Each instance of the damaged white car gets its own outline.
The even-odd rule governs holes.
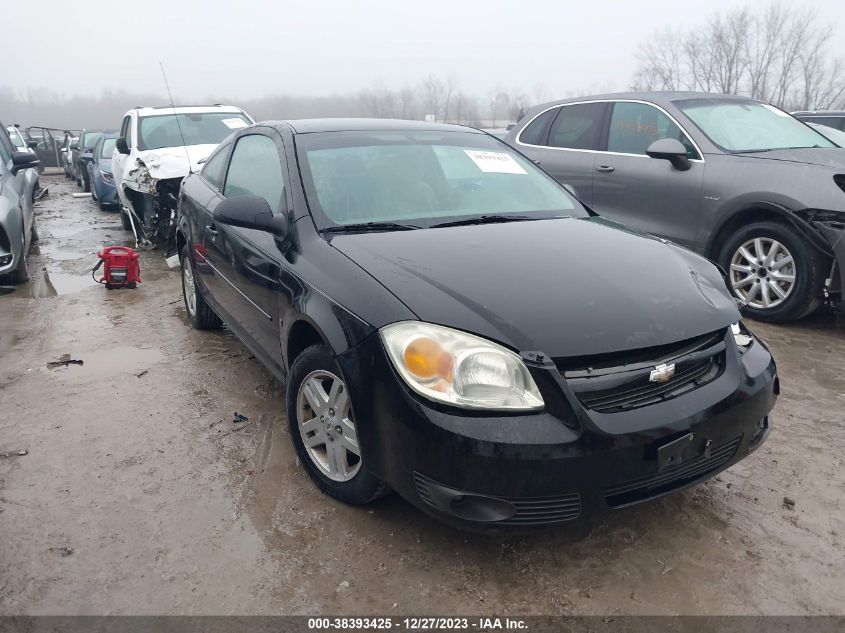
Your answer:
[[[160,107],[140,107],[131,110],[124,116],[112,159],[113,176],[120,202],[123,227],[134,232],[139,246],[159,246],[168,253],[175,230],[176,205],[182,179],[190,173],[196,171],[222,140],[234,131],[255,122],[242,109],[232,106],[214,105],[210,106]]]

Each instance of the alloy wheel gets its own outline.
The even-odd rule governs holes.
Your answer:
[[[796,268],[792,253],[781,243],[774,239],[765,237],[756,237],[747,241],[738,248],[731,259],[730,270],[730,279],[734,293],[751,308],[764,309],[774,308],[786,301],[796,284]]]
[[[191,263],[186,256],[183,260],[183,291],[188,312],[192,316],[196,316],[197,303],[196,288]]]
[[[332,373],[324,370],[317,370],[307,375],[300,385],[297,397],[297,425],[308,456],[324,475],[333,481],[340,482],[350,481],[361,468],[361,460],[355,423],[352,418],[350,403],[346,387],[342,380]]]

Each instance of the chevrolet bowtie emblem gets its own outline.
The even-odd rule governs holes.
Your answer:
[[[650,382],[663,383],[671,379],[675,374],[675,364],[662,364],[655,367],[655,369],[651,371],[649,378]]]

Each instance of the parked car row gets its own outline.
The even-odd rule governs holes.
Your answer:
[[[806,315],[826,299],[842,309],[842,268],[845,258],[845,152],[837,142],[779,109],[748,99],[691,93],[627,93],[553,102],[534,108],[502,138],[461,126],[390,120],[332,119],[254,123],[242,110],[226,106],[132,109],[116,134],[100,134],[85,165],[96,196],[103,202],[110,173],[126,229],[179,254],[184,304],[192,327],[208,330],[224,322],[286,386],[285,404],[291,439],[307,473],[322,491],[347,503],[365,504],[392,490],[442,521],[472,530],[505,531],[577,523],[696,484],[739,461],[762,445],[769,433],[780,381],[770,351],[741,321],[741,312],[763,320],[788,321]]]

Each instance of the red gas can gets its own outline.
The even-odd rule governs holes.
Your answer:
[[[93,270],[91,275],[104,265],[102,277],[96,281],[105,285],[107,289],[126,287],[135,288],[137,284],[141,282],[139,266],[139,255],[131,248],[123,246],[110,246],[97,253],[100,260]]]

